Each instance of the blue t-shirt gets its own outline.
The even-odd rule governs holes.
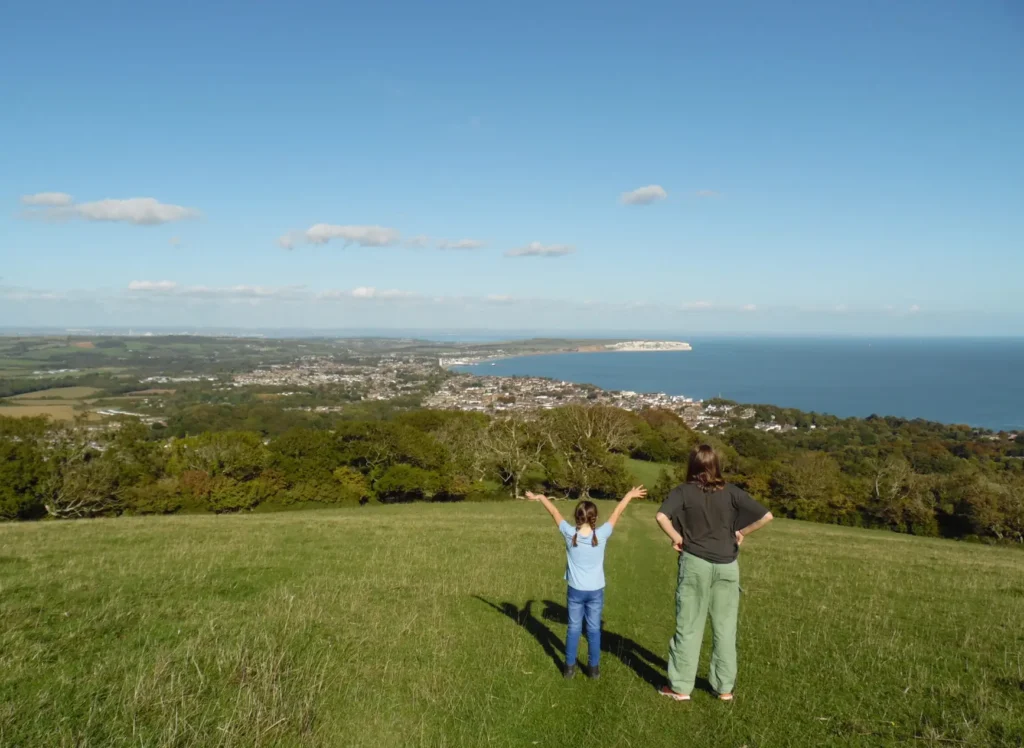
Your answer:
[[[592,536],[578,535],[577,544],[574,548],[571,541],[577,529],[573,525],[563,520],[558,527],[565,540],[567,553],[567,566],[565,578],[570,587],[582,591],[595,591],[605,588],[605,579],[603,565],[606,543],[613,530],[613,526],[607,522],[596,529],[597,547],[592,545]]]

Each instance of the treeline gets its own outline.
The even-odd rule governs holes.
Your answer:
[[[111,396],[121,395],[140,388],[136,381],[119,380],[109,375],[101,374],[84,374],[86,375],[65,376],[45,378],[35,377],[0,379],[0,398],[8,397],[57,388],[70,387],[94,387]]]
[[[155,430],[130,420],[103,429],[51,424],[44,420],[0,418],[0,518],[63,518],[181,512],[230,512],[310,505],[482,500],[517,497],[529,487],[572,498],[618,496],[634,481],[626,457],[662,464],[660,479],[650,488],[652,500],[661,500],[682,477],[682,465],[694,444],[708,440],[720,451],[731,479],[768,504],[777,515],[813,521],[886,528],[914,534],[1024,541],[1024,444],[965,428],[888,418],[838,419],[760,406],[757,418],[802,425],[789,433],[766,433],[750,427],[756,419],[734,419],[732,427],[715,437],[695,433],[675,414],[655,409],[636,414],[604,406],[571,405],[537,413],[491,417],[474,413],[420,410],[366,412],[355,409],[359,417],[287,417],[287,429],[274,413],[274,428],[261,428],[262,404],[232,412],[223,406],[193,405],[237,428],[186,433],[184,420]]]

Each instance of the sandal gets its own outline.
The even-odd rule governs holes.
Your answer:
[[[687,694],[682,694],[674,691],[671,687],[666,685],[659,688],[659,693],[664,696],[671,698],[676,701],[690,701],[691,697]]]
[[[725,702],[730,702],[734,700],[734,696],[731,692],[726,694],[719,694],[718,697],[719,700]]]

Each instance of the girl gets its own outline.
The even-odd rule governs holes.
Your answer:
[[[593,679],[599,678],[601,612],[603,608],[605,580],[603,565],[606,544],[616,523],[632,499],[645,497],[647,493],[642,485],[630,490],[618,504],[607,522],[598,527],[598,508],[592,501],[579,501],[574,512],[575,526],[566,521],[548,497],[527,492],[527,499],[541,502],[555,521],[566,543],[567,563],[565,578],[568,583],[567,597],[568,623],[564,677],[570,679],[575,676],[577,656],[584,618],[586,619],[588,647],[588,676]]]
[[[710,445],[702,445],[691,451],[686,483],[671,491],[656,515],[657,521],[680,555],[676,604],[676,632],[670,643],[668,670],[670,685],[661,688],[662,694],[678,701],[688,701],[694,686],[707,614],[710,609],[713,643],[709,680],[722,701],[731,701],[737,672],[736,637],[740,589],[737,553],[745,537],[771,521],[771,513],[741,489],[723,480],[718,456]]]

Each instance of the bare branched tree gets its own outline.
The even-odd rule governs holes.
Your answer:
[[[103,460],[101,454],[90,441],[88,432],[78,427],[64,427],[54,432],[51,443],[52,449],[48,475],[43,485],[44,507],[49,515],[56,518],[74,518],[96,516],[117,512],[121,504],[118,488],[116,464],[110,460]]]
[[[520,498],[520,484],[524,473],[532,467],[539,465],[544,444],[540,436],[536,422],[529,420],[520,413],[514,413],[506,417],[497,418],[491,422],[484,439],[484,445],[495,465],[503,484],[511,488],[514,498]]]
[[[610,453],[625,451],[635,437],[635,431],[623,413],[615,408],[604,406],[588,406],[574,404],[547,412],[545,419],[545,433],[547,442],[561,467],[565,487],[583,498],[588,497],[600,475],[608,473]]]

